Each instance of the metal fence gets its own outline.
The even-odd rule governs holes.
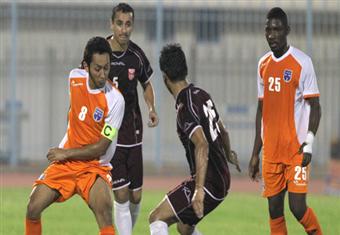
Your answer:
[[[180,42],[187,55],[189,67],[189,79],[199,86],[207,90],[212,96],[229,131],[233,148],[238,152],[242,163],[247,163],[251,153],[254,136],[254,121],[257,104],[256,71],[258,60],[268,49],[264,36],[264,25],[266,12],[273,6],[282,6],[288,14],[292,30],[289,36],[289,43],[312,55],[321,94],[321,102],[323,115],[316,140],[314,161],[323,166],[329,161],[331,141],[340,140],[340,1],[263,1],[213,1],[205,3],[200,1],[132,1],[131,5],[135,8],[135,29],[131,39],[143,48],[154,68],[158,69],[159,46],[169,42]],[[43,160],[47,149],[58,144],[65,133],[68,107],[67,80],[68,72],[79,64],[86,41],[91,37],[97,35],[105,36],[111,34],[109,23],[112,5],[111,1],[85,2],[36,2],[20,2],[16,4],[17,25],[13,29],[13,14],[11,2],[0,3],[0,33],[1,37],[0,54],[0,98],[0,158],[7,159],[15,149],[15,155],[19,161]],[[174,101],[163,86],[161,77],[157,76],[153,80],[156,90],[158,112],[160,116],[160,125],[156,130],[145,128],[144,141],[144,153],[146,161],[161,164],[173,163],[181,165],[185,162],[184,153],[176,134]],[[17,118],[15,124],[10,124],[10,107],[13,107]],[[11,70],[11,60],[14,51],[16,47],[16,66]],[[160,30],[163,40],[160,44],[156,29]],[[140,101],[142,109],[146,109],[141,95]],[[16,36],[16,46],[13,37],[13,31]],[[158,28],[156,22],[162,22]],[[16,78],[13,84],[13,73]]]

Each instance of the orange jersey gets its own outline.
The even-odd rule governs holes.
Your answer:
[[[262,118],[263,161],[276,163],[280,162],[289,164],[297,153],[300,146],[305,140],[308,130],[310,107],[309,103],[304,99],[319,96],[319,92],[317,84],[316,77],[311,59],[301,51],[291,46],[289,50],[279,58],[276,58],[271,51],[265,55],[260,59],[258,67],[258,98],[263,99]]]
[[[89,86],[89,75],[84,69],[75,69],[70,72],[69,79],[70,108],[68,115],[68,126],[67,131],[62,141],[59,146],[61,148],[76,148],[95,143],[102,137],[101,133],[105,124],[109,124],[112,128],[119,129],[123,118],[125,104],[124,99],[120,92],[109,82],[101,89],[91,89]],[[110,161],[113,156],[115,150],[117,138],[115,138],[112,142],[105,155],[101,156],[99,160],[100,165],[105,166],[111,166]]]

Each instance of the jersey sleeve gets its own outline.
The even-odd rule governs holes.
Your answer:
[[[300,86],[302,86],[303,94],[303,98],[318,97],[319,95],[319,91],[317,83],[317,81],[314,69],[312,62],[310,58],[308,58],[302,71],[301,78],[302,78],[301,81]]]
[[[190,139],[195,130],[199,127],[201,127],[200,123],[195,113],[193,113],[193,110],[189,110],[188,108],[190,107],[184,107],[180,112],[178,118],[178,123],[182,130],[185,135]]]
[[[120,93],[116,92],[117,93],[113,99],[114,99],[112,103],[111,101],[109,104],[109,109],[108,114],[105,119],[105,125],[109,125],[110,127],[115,129],[118,131],[121,125],[122,121],[124,115],[125,103],[123,96]]]
[[[142,50],[139,51],[140,55],[141,65],[141,69],[140,73],[141,73],[139,77],[139,82],[143,83],[143,84],[148,82],[151,78],[153,74],[153,70],[148,59]]]
[[[263,99],[264,93],[264,84],[263,79],[261,74],[261,70],[262,62],[261,60],[258,65],[257,72],[257,91],[258,91],[257,93],[258,99]]]

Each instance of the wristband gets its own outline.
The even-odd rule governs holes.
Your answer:
[[[314,140],[314,136],[313,132],[309,131],[308,131],[306,139],[304,143],[305,143],[307,144],[303,147],[303,151],[304,153],[308,153],[312,154],[312,145]]]

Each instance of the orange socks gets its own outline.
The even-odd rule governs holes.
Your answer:
[[[307,208],[307,209],[302,219],[299,221],[303,226],[308,234],[315,235],[322,235],[321,227],[320,227],[319,223],[315,214],[311,208]]]
[[[104,226],[101,230],[100,228],[100,235],[115,235],[115,231],[113,225],[105,227]]]
[[[270,225],[271,235],[286,235],[288,234],[287,231],[285,220],[284,216],[274,219],[270,219]]]
[[[25,234],[26,235],[41,235],[42,233],[42,229],[41,222],[40,218],[39,220],[30,220],[26,218],[25,225],[26,223]]]

